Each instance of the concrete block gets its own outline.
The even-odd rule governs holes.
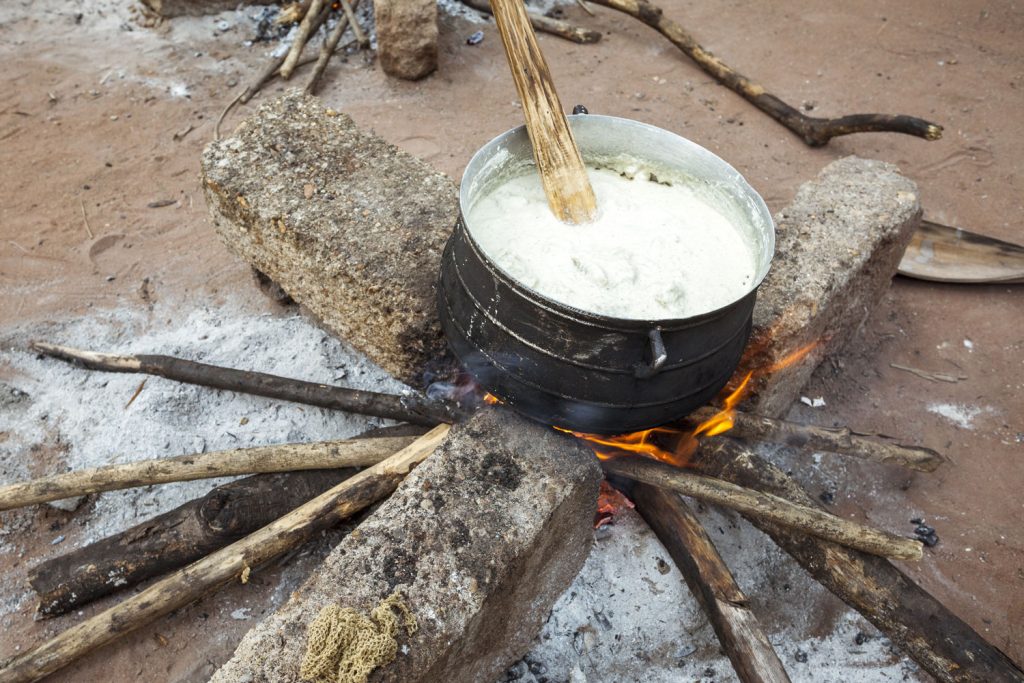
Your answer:
[[[373,0],[377,42],[377,54],[384,71],[390,75],[410,80],[417,80],[430,74],[437,68],[438,50],[437,0]]]
[[[889,286],[904,251],[920,221],[921,211],[916,185],[891,164],[849,156],[827,165],[815,179],[802,185],[792,203],[776,215],[777,247],[772,269],[759,290],[752,337],[740,369],[757,371],[750,400],[744,403],[744,409],[771,416],[782,416],[823,358],[840,350],[857,330]],[[814,348],[793,365],[765,374],[764,370],[812,344]]]
[[[571,584],[590,550],[592,521],[601,473],[593,453],[577,440],[519,417],[508,409],[486,408],[454,430],[444,444],[403,482],[399,489],[333,551],[288,602],[253,629],[243,640],[232,658],[213,676],[213,683],[299,683],[299,666],[305,651],[307,627],[325,605],[337,604],[368,612],[395,589],[400,591],[420,626],[414,635],[399,634],[399,652],[394,662],[372,673],[371,682],[493,681],[527,651],[557,598]]]
[[[203,186],[214,227],[227,246],[319,318],[324,325],[392,374],[416,386],[429,361],[445,354],[446,346],[436,315],[435,287],[442,249],[458,216],[457,186],[446,176],[373,134],[357,128],[349,116],[325,109],[318,99],[293,91],[265,105],[241,124],[232,136],[209,144],[202,157]]]

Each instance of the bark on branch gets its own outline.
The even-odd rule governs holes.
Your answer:
[[[528,15],[533,28],[538,31],[552,34],[578,44],[589,44],[598,42],[601,38],[601,32],[594,30],[577,26],[561,20],[555,19],[530,11]],[[461,0],[463,4],[476,10],[488,14],[492,14],[489,0]]]
[[[345,388],[286,378],[268,374],[221,367],[162,355],[122,355],[92,352],[41,342],[33,342],[29,348],[44,355],[79,364],[90,369],[114,372],[150,374],[181,382],[295,402],[336,410],[397,420],[425,426],[455,422],[461,415],[457,408],[415,395],[403,396]]]
[[[408,445],[416,437],[381,437],[370,439],[358,439],[300,444],[285,444],[162,458],[71,472],[0,487],[0,511],[50,501],[95,493],[164,483],[249,474],[350,467],[362,467],[375,464]]]
[[[747,598],[740,589],[703,527],[679,495],[644,484],[637,484],[630,492],[638,510],[666,548],[683,575],[692,592],[707,613],[722,646],[742,683],[789,683],[789,678],[778,656],[747,603]]]
[[[876,435],[859,434],[847,428],[834,429],[796,423],[735,410],[732,417],[734,427],[726,434],[731,437],[771,443],[779,443],[798,448],[845,454],[872,461],[888,464],[893,464],[925,472],[935,471],[945,460],[938,452],[927,448],[902,445],[889,438]],[[718,411],[711,407],[705,407],[687,417],[688,422],[702,422],[714,416]]]
[[[707,502],[730,508],[751,516],[870,553],[896,559],[919,560],[923,554],[923,545],[919,541],[899,536],[832,515],[817,507],[794,503],[786,499],[641,457],[621,457],[602,461],[602,465],[607,473],[674,491]]]
[[[0,669],[0,681],[7,683],[25,683],[37,680],[66,666],[80,657],[174,610],[190,603],[235,578],[246,576],[250,570],[301,544],[318,531],[329,527],[391,493],[412,468],[429,456],[445,437],[450,427],[443,425],[432,430],[405,449],[386,460],[357,474],[256,532],[182,569],[117,605],[67,630],[39,646],[4,663]]]
[[[940,138],[943,130],[941,126],[919,118],[905,115],[869,114],[858,114],[832,118],[810,117],[766,91],[764,87],[753,82],[727,65],[720,59],[704,49],[681,25],[666,17],[661,9],[646,0],[589,0],[596,4],[620,11],[634,17],[659,32],[720,83],[737,93],[756,107],[800,137],[810,146],[823,146],[833,137],[864,132],[894,132],[935,140]]]
[[[814,578],[867,619],[936,679],[944,683],[986,683],[993,682],[1024,683],[1024,672],[1001,652],[885,559],[802,534],[751,515],[746,515],[748,520],[767,534]],[[815,506],[816,502],[788,475],[737,442],[727,439],[705,441],[689,464],[702,472],[788,499],[805,506]]]

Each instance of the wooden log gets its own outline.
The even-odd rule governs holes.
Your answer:
[[[117,534],[41,563],[28,571],[29,583],[38,596],[37,616],[43,618],[55,617],[148,579],[178,569],[211,553],[268,524],[354,474],[357,470],[346,468],[257,475],[219,486],[205,495]]]
[[[280,68],[279,73],[282,79],[288,80],[294,71],[308,40],[315,33],[314,24],[324,5],[323,0],[312,0],[309,8],[299,25],[292,44]],[[331,3],[325,3],[329,8]]]
[[[897,465],[920,471],[929,472],[935,471],[946,459],[933,449],[903,445],[890,438],[877,435],[859,434],[845,427],[836,429],[801,424],[741,411],[734,411],[732,415],[733,428],[727,433],[730,437],[773,443],[778,443],[802,449],[823,451],[848,455],[880,463]],[[719,411],[711,407],[705,407],[687,417],[688,422],[703,422],[713,417]]]
[[[814,578],[872,623],[909,656],[939,681],[945,683],[1024,683],[1024,671],[887,560],[811,536],[807,536],[749,514],[746,518],[767,534]],[[816,502],[802,487],[784,472],[735,441],[727,439],[705,441],[691,461],[691,466],[702,472],[788,499],[805,506],[816,506]]]
[[[351,25],[355,31],[360,32],[348,0],[339,0],[345,11],[344,16],[340,17],[321,47],[318,56],[315,66],[305,87],[305,91],[310,94],[315,94],[320,80],[327,65],[347,27]]]
[[[923,546],[920,541],[896,535],[832,515],[817,507],[794,503],[778,496],[762,492],[641,457],[621,457],[602,461],[602,465],[607,473],[667,489],[707,502],[730,508],[785,527],[877,555],[898,559],[919,560],[923,554]]]
[[[24,683],[37,680],[66,666],[80,657],[189,603],[235,578],[246,576],[254,568],[301,544],[318,531],[328,528],[391,493],[411,469],[428,457],[447,435],[450,426],[441,424],[392,457],[349,478],[267,526],[163,579],[121,603],[67,630],[39,646],[6,662],[0,670],[0,683]]]
[[[224,390],[240,392],[353,413],[369,415],[431,427],[443,422],[454,422],[462,413],[455,407],[415,395],[401,396],[346,388],[291,379],[268,374],[227,368],[161,355],[123,355],[91,352],[37,341],[30,344],[31,349],[45,355],[81,365],[87,368],[101,371],[151,374],[177,381]]]
[[[590,0],[595,4],[617,10],[636,18],[659,32],[720,83],[735,92],[776,121],[800,137],[810,146],[820,146],[837,136],[866,132],[896,132],[932,140],[941,138],[943,127],[925,120],[907,115],[858,114],[832,118],[811,117],[766,91],[764,87],[751,81],[706,50],[681,25],[666,17],[661,9],[647,0]]]
[[[29,583],[38,595],[37,616],[43,618],[56,616],[153,577],[178,569],[259,529],[355,473],[350,467],[287,472],[252,476],[218,486],[202,496],[126,530],[39,564],[28,572]],[[383,435],[407,439],[406,445],[424,432],[420,427],[401,425],[371,430],[357,439]]]
[[[645,484],[637,484],[631,491],[631,496],[641,514],[666,548],[709,618],[721,644],[740,680],[744,683],[789,683],[789,678],[782,663],[747,603],[746,598],[703,527],[679,495]]]
[[[367,466],[376,464],[409,444],[416,437],[406,436],[267,446],[154,459],[71,472],[0,487],[0,511],[50,501],[107,491],[181,481],[250,474]]]
[[[557,36],[578,44],[591,44],[600,41],[601,33],[595,30],[577,26],[565,21],[551,18],[528,10],[528,14],[531,24],[535,30]],[[462,0],[462,3],[478,11],[491,14],[490,0]]]
[[[596,200],[580,153],[557,94],[547,65],[530,22],[523,0],[491,0],[491,6],[522,106],[536,164],[549,205],[554,215],[564,222],[580,224],[592,221],[597,213]]]

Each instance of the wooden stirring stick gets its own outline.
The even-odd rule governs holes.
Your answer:
[[[552,212],[563,222],[580,224],[592,221],[596,215],[596,200],[577,145],[562,108],[547,65],[528,17],[523,0],[491,0],[491,7],[503,44],[525,115],[526,125],[542,184]]]

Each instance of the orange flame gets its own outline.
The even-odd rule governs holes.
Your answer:
[[[490,405],[495,405],[504,403],[500,399],[489,393],[485,393],[482,399],[485,404]]]
[[[721,400],[722,409],[689,431],[680,428],[660,427],[617,436],[607,436],[575,432],[570,432],[579,438],[589,442],[598,458],[608,459],[632,453],[652,458],[679,467],[685,466],[699,444],[701,438],[719,435],[733,428],[736,407],[747,395],[753,379],[774,373],[791,366],[805,357],[820,344],[818,340],[800,348],[765,368],[746,372],[735,388],[730,388],[732,381],[723,390],[724,396]]]

